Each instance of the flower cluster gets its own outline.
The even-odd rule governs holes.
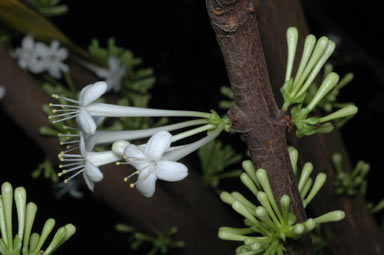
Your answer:
[[[243,167],[246,172],[241,174],[240,178],[243,183],[256,197],[260,205],[257,206],[238,192],[222,192],[221,197],[222,201],[232,206],[235,211],[244,217],[245,228],[220,227],[219,232],[219,237],[224,240],[239,241],[244,243],[236,249],[236,254],[258,255],[259,254],[273,254],[282,255],[284,252],[284,243],[287,238],[298,239],[304,234],[311,231],[318,225],[322,223],[339,221],[343,219],[345,215],[343,211],[334,211],[315,218],[309,218],[304,222],[298,223],[294,214],[289,211],[290,205],[290,197],[284,194],[280,199],[280,208],[275,200],[268,178],[266,171],[262,169],[255,170],[251,161],[243,161]],[[309,203],[318,190],[318,184],[314,184],[309,194],[305,197],[306,194],[301,187],[302,198],[305,206]],[[300,178],[301,186],[305,187],[308,180],[308,169],[302,173]]]
[[[311,112],[318,106],[322,106],[331,109],[330,105],[325,102],[328,100],[335,100],[335,96],[341,87],[351,80],[350,74],[339,82],[339,75],[333,72],[327,72],[319,88],[315,89],[314,81],[323,66],[335,49],[335,43],[324,36],[317,40],[314,35],[307,35],[305,42],[302,57],[297,71],[295,77],[292,77],[292,70],[295,57],[298,38],[298,30],[294,27],[290,27],[287,31],[288,57],[285,82],[281,89],[284,100],[282,108],[284,111],[288,111],[289,106],[294,105],[291,111],[292,120],[296,128],[296,135],[299,137],[316,133],[330,133],[333,129],[333,125],[329,122],[332,120],[343,118],[356,114],[358,108],[352,104],[341,105],[340,109],[324,117],[308,117]]]
[[[370,170],[370,165],[366,162],[362,160],[358,161],[353,171],[349,172],[345,171],[342,165],[342,156],[339,152],[332,155],[332,161],[336,174],[334,184],[336,193],[340,195],[344,195],[353,196],[358,194],[365,195],[367,190],[368,183],[366,179],[366,176]],[[368,202],[367,205],[371,212],[372,213],[376,213],[384,209],[384,198],[375,205],[371,202]]]
[[[67,146],[67,150],[60,153],[58,158],[63,162],[59,167],[64,169],[58,176],[70,173],[74,173],[71,177],[67,178],[65,182],[82,173],[88,187],[93,191],[95,182],[103,180],[103,173],[99,170],[100,166],[114,162],[119,165],[123,164],[120,160],[125,159],[126,163],[138,169],[124,180],[126,180],[138,174],[137,182],[130,185],[136,187],[145,197],[152,197],[155,191],[155,184],[158,179],[169,181],[178,181],[184,179],[188,173],[186,165],[175,162],[198,149],[218,136],[228,124],[228,120],[220,118],[215,111],[208,113],[200,112],[152,109],[100,103],[97,101],[108,89],[106,82],[97,82],[82,89],[77,100],[57,95],[52,96],[66,103],[50,104],[53,114],[49,117],[53,123],[75,119],[81,131],[68,127],[69,133],[59,133],[59,137],[66,138],[62,144]],[[192,117],[196,119],[158,127],[140,130],[110,131],[97,131],[99,121],[107,117]],[[203,132],[209,132],[206,136],[195,142],[181,146],[171,147],[172,143]],[[94,147],[101,144],[106,145],[112,145],[111,149],[100,152],[93,151]],[[130,142],[141,139],[151,137],[146,144],[136,145]],[[171,131],[188,128],[194,126],[200,126],[172,136]],[[72,153],[79,148],[79,154]]]
[[[365,178],[368,173],[370,169],[370,165],[366,162],[362,161],[358,161],[356,165],[354,170],[350,173],[343,170],[342,161],[342,157],[340,153],[336,153],[332,155],[332,161],[334,168],[336,171],[336,177],[334,182],[335,188],[336,193],[341,195],[342,194],[346,194],[350,196],[357,195],[355,194],[359,193],[365,196],[367,187],[367,181]]]
[[[46,71],[53,77],[57,79],[61,79],[61,73],[69,70],[67,65],[62,62],[67,59],[68,55],[68,51],[64,48],[60,48],[59,42],[56,40],[52,41],[49,47],[41,42],[35,42],[31,36],[25,36],[22,41],[21,48],[17,48],[12,55],[18,59],[18,63],[20,67],[33,73],[37,74]]]
[[[162,254],[166,254],[170,249],[177,248],[181,248],[185,246],[184,241],[177,241],[173,240],[173,236],[177,233],[177,227],[172,227],[168,232],[164,233],[160,233],[156,236],[152,236],[139,232],[131,226],[123,224],[116,224],[116,230],[120,232],[128,233],[132,233],[134,239],[131,243],[131,249],[135,251],[145,244],[151,243],[152,249],[146,254],[149,255]]]
[[[68,224],[58,229],[48,246],[43,251],[43,247],[45,242],[55,226],[55,221],[52,217],[46,221],[41,234],[36,233],[32,233],[32,228],[38,207],[32,202],[27,203],[27,199],[26,190],[22,187],[18,187],[13,191],[12,185],[6,182],[1,185],[0,208],[0,228],[1,232],[0,247],[0,254],[5,255],[39,255],[37,254],[48,255],[52,254],[76,232],[76,228],[72,224]],[[17,234],[13,238],[12,217],[13,199],[15,200],[18,226]]]

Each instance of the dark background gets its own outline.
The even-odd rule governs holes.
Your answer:
[[[93,1],[63,0],[70,8],[68,14],[51,20],[76,43],[86,49],[92,38],[98,38],[104,47],[109,37],[116,37],[116,44],[130,49],[139,57],[143,58],[145,67],[153,67],[157,80],[153,92],[152,107],[209,111],[213,108],[217,108],[217,102],[222,98],[218,90],[221,85],[229,85],[223,61],[206,13],[204,1],[193,0],[163,1]],[[317,36],[325,35],[335,38],[337,43],[336,51],[330,61],[334,64],[335,71],[342,75],[352,71],[355,75],[354,81],[341,91],[340,101],[355,102],[359,108],[357,116],[342,128],[343,137],[353,164],[362,159],[371,164],[371,170],[369,174],[368,201],[378,202],[384,195],[382,187],[383,177],[383,167],[382,158],[384,135],[382,123],[384,118],[384,57],[382,33],[383,20],[382,15],[383,9],[378,5],[378,1],[354,1],[306,0],[302,2],[310,30]],[[130,254],[127,234],[115,233],[114,224],[119,222],[134,223],[122,217],[102,202],[94,199],[88,190],[84,190],[86,198],[82,200],[76,200],[67,196],[58,201],[49,190],[50,182],[42,179],[32,180],[30,174],[44,158],[44,154],[2,110],[0,102],[0,120],[2,131],[2,162],[0,173],[0,183],[8,179],[15,187],[21,185],[26,186],[30,200],[35,201],[39,205],[38,216],[39,223],[51,216],[56,217],[60,226],[70,222],[78,226],[78,231],[74,238],[60,249],[59,254]],[[196,156],[191,156],[189,162],[197,168]],[[378,221],[382,220],[382,213],[377,216]]]

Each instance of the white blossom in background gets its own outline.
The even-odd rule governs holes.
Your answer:
[[[135,186],[145,197],[152,197],[155,191],[155,186],[157,179],[174,182],[184,179],[188,174],[188,170],[186,166],[181,163],[163,159],[163,155],[170,147],[172,136],[168,131],[160,131],[151,137],[148,142],[143,148],[132,144],[129,144],[124,151],[125,157],[128,163],[137,169],[137,171],[125,179],[125,180],[134,175],[138,174],[138,178],[136,183],[131,186]]]
[[[46,52],[44,44],[39,42],[35,42],[31,36],[25,36],[22,41],[21,48],[17,48],[13,53],[12,56],[18,59],[18,64],[20,67],[33,73],[40,73],[45,70],[45,66],[42,60],[43,56]]]
[[[0,86],[0,99],[2,99],[4,97],[5,93],[5,88],[2,86]]]
[[[60,160],[60,161],[64,162],[58,167],[65,169],[58,175],[61,176],[69,173],[76,172],[71,176],[63,181],[67,184],[71,179],[78,175],[78,174],[83,173],[84,180],[90,190],[94,191],[94,182],[100,182],[103,178],[103,174],[100,170],[99,167],[103,165],[118,161],[123,158],[111,151],[95,152],[87,151],[85,147],[84,137],[81,134],[79,146],[80,154],[73,154],[69,153],[71,151],[62,152],[58,155]]]
[[[43,50],[42,60],[45,70],[53,77],[57,79],[61,79],[61,73],[64,72],[68,72],[69,68],[68,67],[63,61],[67,59],[68,55],[68,50],[64,48],[60,48],[59,45],[59,41],[55,40],[53,40],[50,46],[42,45],[44,46],[42,52]]]
[[[114,56],[110,56],[108,59],[108,63],[109,69],[105,69],[101,68],[95,69],[95,72],[97,76],[104,79],[108,86],[108,90],[112,90],[116,92],[120,92],[122,79],[126,73],[126,66],[122,64],[118,58]]]

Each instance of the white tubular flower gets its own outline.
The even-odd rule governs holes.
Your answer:
[[[61,168],[68,168],[59,173],[59,176],[75,171],[78,171],[67,179],[63,180],[66,183],[79,174],[82,173],[85,181],[89,189],[93,191],[94,189],[94,182],[99,182],[103,179],[103,175],[99,168],[100,166],[121,160],[122,158],[111,151],[97,152],[91,152],[86,150],[85,146],[84,137],[80,134],[80,142],[79,144],[80,154],[69,154],[67,150],[67,152],[62,152],[58,155],[60,160],[64,162],[64,163],[58,166]]]
[[[114,56],[110,56],[108,59],[108,63],[109,69],[100,68],[96,68],[95,71],[96,75],[101,78],[104,78],[108,86],[108,90],[113,90],[116,92],[120,91],[121,87],[121,83],[122,79],[126,73],[126,66],[121,64],[121,63],[118,58]]]
[[[5,93],[5,88],[2,86],[0,86],[0,99],[2,99],[4,97]]]
[[[139,147],[131,144],[127,146],[124,152],[127,162],[138,170],[124,180],[127,181],[132,176],[138,174],[138,178],[136,183],[131,185],[131,187],[136,186],[139,191],[146,197],[151,198],[155,191],[155,186],[157,179],[174,182],[184,179],[188,174],[188,169],[184,164],[163,159],[163,155],[170,147],[172,136],[168,131],[160,131],[151,137],[143,150]]]
[[[57,95],[53,95],[54,98],[60,98],[78,105],[49,104],[52,107],[60,107],[63,109],[53,109],[52,112],[55,113],[60,113],[49,117],[50,119],[55,118],[62,118],[58,120],[53,120],[54,123],[76,117],[79,125],[81,129],[85,132],[90,134],[94,134],[98,125],[86,109],[86,107],[90,105],[95,102],[98,98],[106,92],[107,88],[107,84],[104,82],[97,82],[84,87],[81,91],[79,95],[79,100],[75,100],[63,97]]]
[[[116,92],[120,91],[121,87],[121,82],[125,74],[127,69],[125,65],[121,63],[119,59],[115,56],[110,56],[108,59],[108,69],[97,66],[91,63],[85,61],[79,58],[74,58],[75,60],[86,68],[95,73],[99,78],[103,78],[107,84],[108,86],[108,92],[109,90],[113,90]]]
[[[43,44],[45,52],[43,53],[42,60],[45,68],[53,78],[60,79],[61,77],[61,72],[67,72],[69,68],[68,67],[67,65],[62,62],[68,57],[68,53],[67,49],[63,48],[59,48],[59,43],[56,39],[51,42],[50,48],[44,45]]]
[[[45,69],[44,61],[42,59],[46,52],[45,48],[47,47],[43,44],[38,42],[36,44],[34,40],[31,36],[25,36],[22,41],[21,48],[17,48],[13,53],[12,56],[18,59],[18,64],[20,67],[33,73],[42,73]]]
[[[63,109],[53,109],[52,112],[59,114],[48,117],[51,119],[56,118],[62,118],[60,119],[53,120],[53,123],[76,117],[77,117],[77,121],[83,131],[87,133],[94,134],[97,126],[93,117],[172,117],[196,117],[209,119],[212,114],[208,113],[193,111],[184,111],[170,110],[154,109],[124,106],[100,103],[95,102],[100,96],[106,92],[108,87],[105,82],[96,82],[96,83],[89,85],[82,89],[79,96],[79,100],[75,100],[57,95],[53,95],[54,98],[59,99],[60,98],[76,105],[60,104],[50,104],[51,107],[59,107]]]

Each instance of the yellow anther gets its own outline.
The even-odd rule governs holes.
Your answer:
[[[70,149],[71,148],[68,144],[66,147],[66,149]]]
[[[58,121],[53,120],[52,123],[53,124],[54,124]]]
[[[53,104],[51,103],[49,103],[49,107],[53,107]]]
[[[64,145],[64,142],[61,142],[58,144],[63,145]]]
[[[64,138],[68,141],[70,140],[70,137],[68,137]]]
[[[52,119],[54,117],[52,116],[48,116],[48,119]]]
[[[58,138],[59,137],[63,135],[60,133],[57,134]]]
[[[65,183],[67,184],[68,183],[68,179],[65,179],[64,182]]]
[[[58,111],[56,109],[52,109],[52,112],[55,113]]]
[[[127,159],[128,157],[127,156],[123,156],[123,159]]]
[[[124,182],[128,182],[128,179],[130,178],[126,177],[124,178]]]
[[[121,163],[122,162],[116,162],[116,164],[118,167]]]
[[[52,97],[56,99],[60,98],[59,97],[57,94],[52,94]]]
[[[135,158],[133,158],[133,162],[136,162],[138,160]]]
[[[63,165],[61,164],[60,163],[59,168],[63,168]]]
[[[135,187],[135,183],[131,183],[130,186],[130,188],[134,188]]]
[[[61,126],[65,129],[68,129],[68,126],[65,125]]]

